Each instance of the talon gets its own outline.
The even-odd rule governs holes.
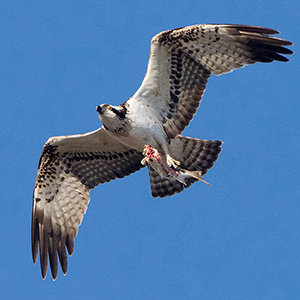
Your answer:
[[[171,158],[168,154],[166,155],[161,153],[155,148],[148,145],[145,145],[143,152],[144,156],[145,156],[142,162],[151,165],[153,169],[155,169],[159,175],[166,178],[175,180],[178,175],[178,173],[171,167],[176,164],[177,161]]]
[[[167,163],[170,167],[174,167],[175,169],[179,167],[181,163],[173,158],[168,154],[167,155]]]
[[[141,161],[142,166],[143,165],[147,165],[147,159],[145,156]]]
[[[191,171],[179,168],[180,162],[171,157],[169,154],[163,154],[159,153],[157,149],[146,144],[143,151],[144,157],[141,162],[144,165],[150,165],[162,178],[166,178],[170,180],[176,180],[187,186],[188,184],[186,181],[187,178],[194,178],[203,182],[208,185],[211,185],[202,178],[202,171]]]

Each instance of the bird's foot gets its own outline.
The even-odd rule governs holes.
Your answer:
[[[168,166],[172,167],[176,169],[179,168],[180,164],[180,162],[171,157],[168,153],[166,156],[166,159]]]
[[[177,176],[176,173],[175,169],[170,166],[168,162],[168,157],[170,157],[171,156],[167,155],[161,153],[155,148],[148,145],[145,145],[143,152],[144,156],[146,156],[142,159],[141,163],[144,165],[150,165],[154,169],[158,172],[157,173],[161,175],[161,177],[165,177],[171,179],[172,179]],[[175,159],[174,162],[176,162]]]
[[[143,151],[144,157],[141,162],[144,165],[150,165],[162,178],[166,178],[172,180],[176,180],[180,182],[185,185],[187,185],[185,179],[191,177],[201,181],[209,185],[209,183],[202,179],[202,171],[193,171],[185,170],[179,167],[180,162],[174,159],[169,155],[159,153],[157,149],[146,144]]]

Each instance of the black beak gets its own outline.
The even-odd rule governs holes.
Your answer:
[[[103,109],[101,106],[97,106],[96,109],[96,111],[100,114],[102,114],[104,110]]]

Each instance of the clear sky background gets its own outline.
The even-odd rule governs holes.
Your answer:
[[[300,299],[300,113],[299,46],[300,5],[298,0],[232,1],[122,1],[29,1],[10,1],[0,3],[0,119],[1,129],[0,250],[0,293],[2,299],[129,299],[148,300],[217,299],[235,300]],[[91,192],[91,201],[75,242],[75,252],[69,260],[69,271],[65,277],[60,271],[57,279],[54,283],[49,272],[45,282],[41,278],[39,264],[33,265],[31,260],[30,233],[32,194],[39,158],[43,145],[50,136],[89,132],[101,126],[95,107],[102,103],[120,104],[133,95],[141,83],[146,70],[151,37],[160,31],[198,23],[234,23],[266,26],[282,31],[280,36],[294,42],[292,49],[295,53],[289,63],[257,64],[220,77],[212,77],[199,110],[185,134],[193,137],[224,140],[223,150],[218,161],[205,177],[213,186],[197,183],[183,193],[163,199],[152,199],[146,168],[124,179],[99,186]]]

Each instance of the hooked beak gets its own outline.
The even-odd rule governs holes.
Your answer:
[[[102,106],[98,106],[97,105],[96,110],[99,114],[102,114],[104,110]]]

